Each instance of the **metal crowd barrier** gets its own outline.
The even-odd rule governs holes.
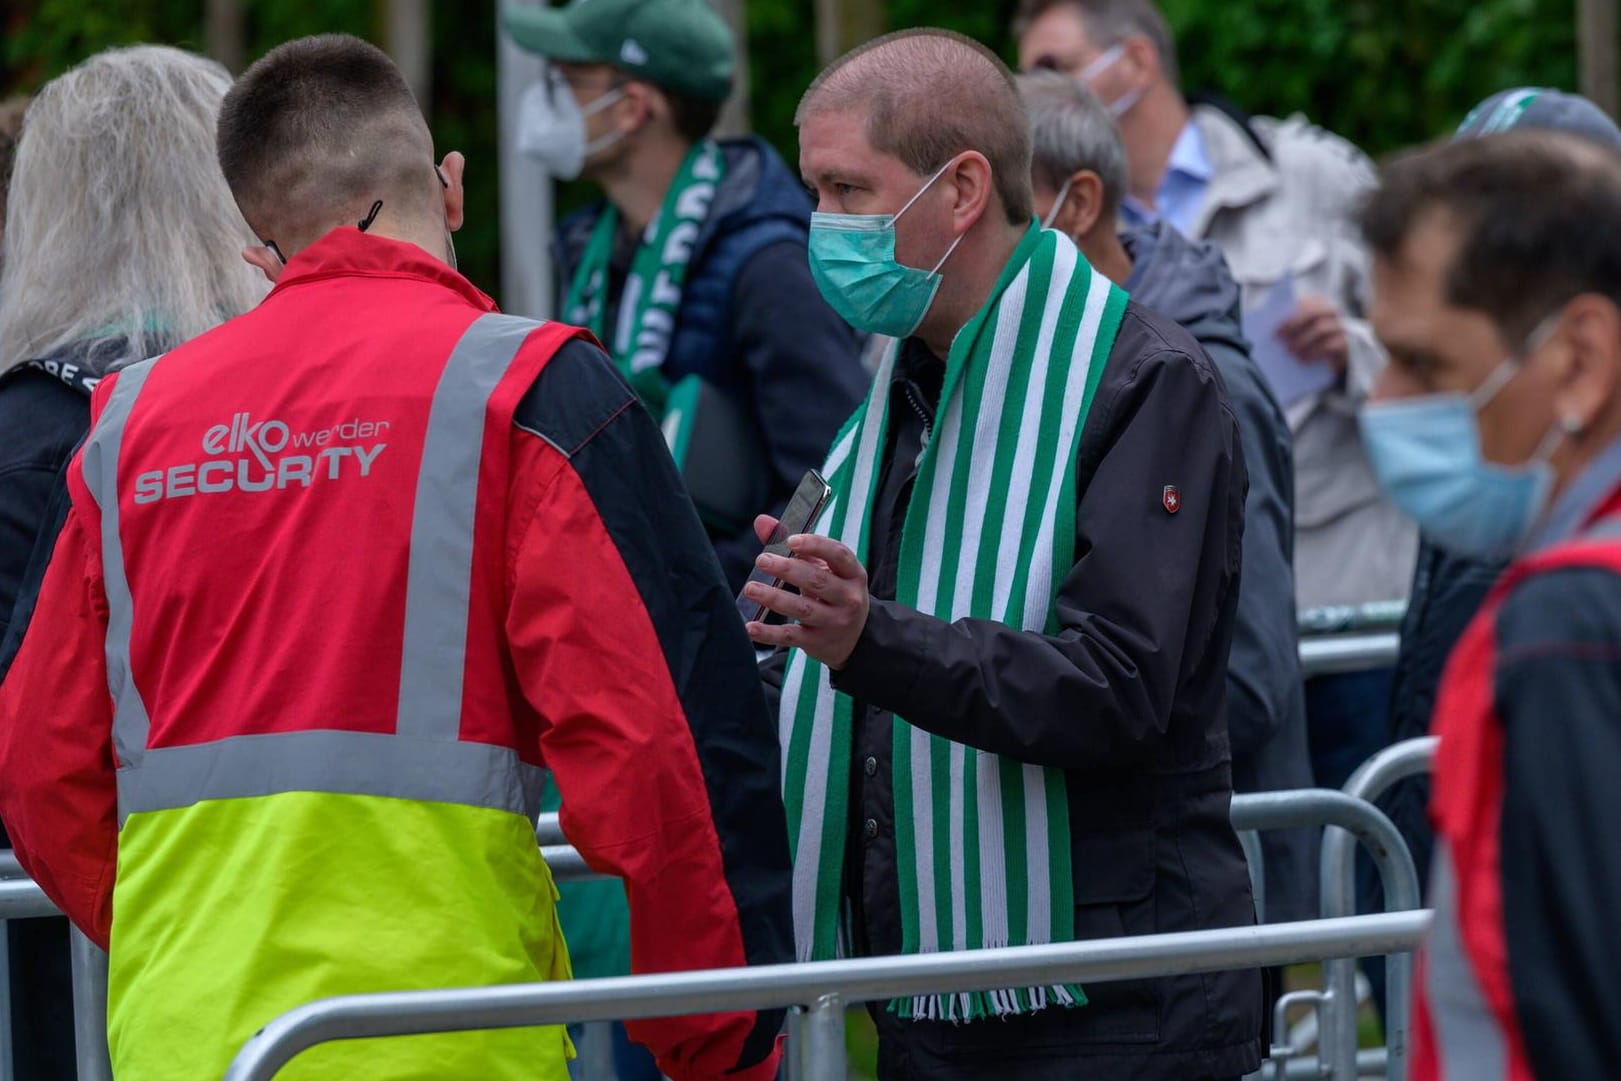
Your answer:
[[[1369,759],[1352,776],[1343,789],[1347,795],[1371,805],[1396,782],[1430,770],[1439,739],[1426,737],[1395,744]],[[1321,854],[1322,912],[1325,917],[1355,913],[1355,839],[1341,829],[1329,828],[1325,834]],[[1401,955],[1387,959],[1387,1043],[1390,1053],[1388,1081],[1405,1081],[1412,963],[1411,956]],[[1323,1061],[1343,1067],[1355,1061],[1358,1028],[1354,1009],[1337,1009],[1320,1016],[1319,1054]],[[1336,959],[1324,963],[1324,994],[1337,1002],[1355,1001],[1355,960]],[[1407,907],[1394,902],[1387,891],[1386,909]]]
[[[1090,983],[1191,974],[1414,950],[1429,926],[1430,912],[1411,911],[1340,919],[1035,946],[542,984],[346,996],[311,1003],[275,1019],[245,1044],[226,1073],[226,1081],[266,1081],[302,1050],[334,1040],[772,1008],[802,1008],[799,1076],[806,1081],[845,1081],[844,1011],[851,1004],[929,993],[954,993],[1064,981]]]
[[[1241,838],[1254,837],[1254,831],[1323,825],[1333,834],[1362,842],[1371,855],[1383,885],[1387,912],[1418,909],[1421,903],[1420,885],[1408,847],[1391,820],[1370,802],[1343,792],[1315,789],[1234,796],[1231,819]],[[1354,982],[1355,959],[1349,960],[1353,983],[1349,991],[1336,994],[1326,980],[1322,992],[1303,993],[1294,1000],[1314,1002],[1323,1031],[1349,1017],[1352,1039],[1348,1051],[1321,1040],[1316,1060],[1297,1060],[1283,1039],[1287,1002],[1275,1010],[1274,1045],[1259,1077],[1350,1078],[1377,1064],[1381,1076],[1405,1078],[1407,1017],[1392,1011],[1383,1058],[1360,1055],[1355,1042],[1357,1005]],[[1326,919],[1354,914],[1354,863],[1349,871],[1324,860],[1321,866],[1322,916]],[[1390,959],[1390,999],[1405,1001],[1410,991],[1411,969],[1407,955]],[[1341,912],[1343,896],[1349,893],[1350,910]],[[1251,866],[1252,879],[1260,877],[1258,866]]]
[[[1387,911],[1417,909],[1420,893],[1410,854],[1391,821],[1366,799],[1331,790],[1310,789],[1238,796],[1233,799],[1232,820],[1241,837],[1253,839],[1257,831],[1324,825],[1353,852],[1356,839],[1367,845],[1384,884]],[[1355,990],[1343,991],[1325,979],[1325,991],[1310,993],[1318,1007],[1323,1038],[1317,1060],[1291,1060],[1286,1047],[1272,1048],[1271,1078],[1352,1077],[1388,1062],[1390,1078],[1404,1076],[1406,1019],[1392,1025],[1385,1055],[1377,1057],[1355,1049]],[[109,1081],[105,1041],[106,957],[75,930],[73,947],[75,1028],[79,1049],[79,1081]],[[566,844],[555,815],[545,815],[536,824],[541,851],[558,881],[595,877],[576,850]],[[1354,901],[1354,863],[1329,853],[1326,843],[1323,867],[1323,916],[1347,916]],[[0,882],[0,919],[53,914],[55,910],[31,881]],[[1360,782],[1370,790],[1423,768],[1426,759],[1402,745],[1373,760],[1357,776],[1372,775],[1375,783]],[[1393,1005],[1407,1001],[1411,969],[1392,960],[1389,997]],[[812,1012],[795,1027],[804,1040],[815,1041],[818,1028],[830,1024]],[[1349,1054],[1328,1039],[1348,1016],[1351,1039]],[[798,1076],[812,1081],[821,1075],[806,1062]],[[613,1019],[638,1016],[627,1003]],[[572,1022],[598,1019],[593,1014],[566,1018]],[[886,957],[869,963],[888,964],[898,960]],[[1354,980],[1354,960],[1346,963]],[[1048,981],[1070,977],[1049,974]],[[705,1012],[690,1006],[686,1012]]]
[[[529,1024],[666,1016],[675,1010],[644,1011],[641,1004],[662,1002],[660,977],[634,977],[641,982],[622,998],[609,998],[610,1010],[566,1010],[569,1005],[591,1006],[596,998],[540,998],[538,1008],[556,1007],[557,1013],[511,1015],[515,1004],[504,998],[434,1005],[429,999],[406,1002],[388,995],[365,995],[326,1003],[358,1003],[358,1013],[346,1013],[350,1006],[338,1005],[336,1019],[293,1013],[282,1018],[290,1027],[278,1032],[274,1023],[263,1036],[290,1040],[288,1057],[314,1042],[420,1031],[450,1031],[457,1028],[497,1028],[526,1022],[516,1018],[494,1023],[493,1019],[537,1015]],[[1256,831],[1325,826],[1367,846],[1384,884],[1387,909],[1418,909],[1418,875],[1400,833],[1375,804],[1331,789],[1302,789],[1285,793],[1259,793],[1233,797],[1232,822],[1242,838],[1255,838]],[[848,987],[816,984],[818,995],[806,1003],[739,997],[718,1008],[761,1008],[775,1004],[806,1007],[806,1014],[796,1026],[796,1079],[814,1081],[844,1076],[843,1016],[833,1016],[833,1007],[823,1008],[819,1001],[823,994],[844,1006],[891,995],[875,993],[865,997]],[[1390,1063],[1402,1071],[1405,1052],[1405,1018],[1390,1025],[1388,1046],[1377,1052],[1358,1052],[1353,1044],[1348,1058],[1319,1054],[1317,1060],[1294,1060],[1284,1047],[1274,1047],[1269,1068],[1272,1078],[1346,1078],[1375,1073]],[[540,815],[535,832],[554,874],[564,879],[588,870],[576,851],[568,847],[556,815]],[[1354,878],[1336,873],[1324,861],[1323,916],[1355,904]],[[1347,996],[1313,991],[1313,998],[1324,1021],[1348,1014],[1355,1033],[1355,988]],[[433,1017],[433,1028],[372,1028],[391,1024],[391,1008],[426,1011],[411,1016]],[[983,989],[991,984],[915,985],[916,989],[893,993],[952,992]],[[866,960],[888,972],[902,972],[918,958],[883,958]],[[1407,993],[1404,982],[1410,979],[1409,969],[1391,966],[1392,998]],[[1182,938],[1186,935],[1159,935],[1097,943],[1064,943],[1077,946],[1151,942],[1157,938]],[[1179,974],[1192,969],[1133,971],[1114,979]],[[1070,978],[1055,968],[1023,982],[1052,982]],[[772,983],[720,984],[725,990],[772,989]],[[708,1009],[688,1002],[683,991],[675,999],[687,1006],[680,1013],[700,1013]],[[1300,928],[1344,922],[1325,919],[1292,925]],[[232,1073],[229,1078],[265,1078],[272,1073]],[[594,985],[632,987],[621,981],[591,981]],[[1249,964],[1231,964],[1226,968],[1244,968],[1269,962],[1254,958]],[[1023,985],[1012,976],[993,985]],[[784,972],[820,966],[777,966]],[[1222,935],[1230,932],[1194,932],[1199,935]],[[1034,946],[1027,950],[1052,950],[1052,946]],[[1384,951],[1372,950],[1357,956],[1371,956]],[[1087,976],[1094,982],[1102,982],[1102,976]],[[975,951],[979,955],[1008,951]],[[412,992],[418,996],[439,992]],[[983,978],[988,972],[973,969]]]
[[[1297,614],[1297,624],[1302,636],[1315,634],[1396,630],[1400,627],[1407,608],[1407,600],[1389,600],[1355,605],[1334,605],[1302,610]]]
[[[1298,616],[1300,635],[1299,651],[1304,677],[1352,672],[1389,666],[1395,662],[1399,648],[1399,629],[1406,607],[1406,601],[1385,601],[1360,605],[1323,607],[1301,611]]]
[[[1310,637],[1303,637],[1298,645],[1303,675],[1307,679],[1317,676],[1362,671],[1394,665],[1399,651],[1399,636],[1396,632],[1361,632]]]
[[[1322,856],[1323,916],[1342,917],[1355,912],[1354,854],[1357,837],[1369,845],[1385,881],[1387,911],[1418,905],[1417,888],[1404,843],[1340,804],[1312,804],[1352,820],[1295,821],[1304,810],[1265,801],[1294,793],[1270,793],[1234,798],[1235,823],[1249,859],[1258,910],[1264,910],[1265,897],[1259,848],[1253,830],[1335,822],[1326,831]],[[1351,609],[1320,610],[1302,614],[1301,663],[1306,676],[1360,670],[1392,663],[1399,645],[1395,632],[1384,629],[1400,622],[1400,605],[1390,604]],[[1325,963],[1325,988],[1320,1000],[1319,1063],[1295,1060],[1283,1064],[1283,1077],[1354,1077],[1385,1060],[1356,1048],[1355,959],[1344,955]],[[105,1042],[106,956],[75,930],[72,943],[76,1040],[80,1081],[111,1081]],[[1348,783],[1344,792],[1371,805],[1374,798],[1396,781],[1426,770],[1433,755],[1435,739],[1398,744],[1369,760]],[[1390,1081],[1405,1081],[1406,1015],[1410,995],[1411,959],[1399,955],[1390,960],[1388,1069]],[[0,931],[6,920],[55,915],[56,911],[35,884],[25,878],[11,853],[0,851]],[[560,882],[594,876],[563,836],[555,815],[542,815],[537,825],[537,840],[554,875]],[[4,934],[0,934],[0,1081],[14,1081],[10,1049],[9,967]],[[1395,855],[1407,855],[1405,873]],[[1272,825],[1239,824],[1264,819]]]

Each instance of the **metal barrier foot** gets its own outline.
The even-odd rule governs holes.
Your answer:
[[[1268,1081],[1284,1081],[1285,1077],[1298,1076],[1288,1069],[1296,1053],[1286,1037],[1288,1030],[1288,1012],[1291,1007],[1300,1004],[1307,1004],[1319,1012],[1333,999],[1330,992],[1307,989],[1287,993],[1281,996],[1274,1005],[1272,1030],[1274,1042],[1269,1051],[1269,1060],[1255,1076],[1264,1078]],[[1308,1076],[1327,1077],[1331,1071],[1320,1063]]]

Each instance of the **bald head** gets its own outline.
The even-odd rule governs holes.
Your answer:
[[[822,72],[803,96],[795,116],[796,126],[821,113],[866,114],[866,137],[876,151],[894,156],[919,176],[930,175],[963,151],[978,151],[989,162],[997,196],[1009,223],[1019,225],[1031,220],[1030,137],[1025,109],[1008,68],[992,53],[974,40],[943,29],[906,30],[878,38],[846,54]]]
[[[340,224],[357,224],[380,199],[385,213],[397,221],[445,213],[434,166],[432,138],[408,84],[388,56],[371,44],[347,35],[328,34],[291,41],[270,51],[239,78],[222,105],[217,146],[222,170],[245,219],[260,237],[274,239],[287,250],[306,245]]]

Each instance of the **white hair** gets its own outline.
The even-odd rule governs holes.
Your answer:
[[[238,210],[217,165],[215,124],[232,77],[221,65],[188,52],[163,46],[137,46],[104,51],[45,85],[28,109],[15,158],[0,259],[0,371],[79,341],[123,337],[126,357],[140,358],[163,351],[253,307],[264,295],[267,283],[240,256],[242,246],[257,243]]]

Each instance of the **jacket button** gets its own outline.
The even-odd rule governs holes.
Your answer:
[[[864,829],[865,835],[868,839],[872,839],[876,837],[878,832],[878,824],[874,818],[868,818],[865,822]]]
[[[867,777],[872,777],[876,775],[878,764],[876,757],[870,756],[865,759],[864,766],[864,771]]]

